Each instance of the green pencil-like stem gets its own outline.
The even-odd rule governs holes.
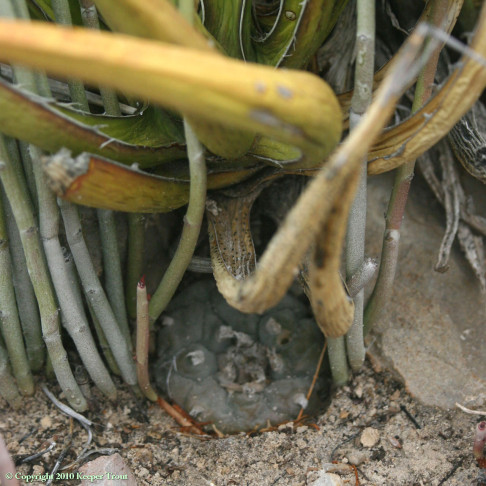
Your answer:
[[[68,81],[69,90],[72,102],[76,104],[78,109],[89,113],[89,107],[83,83],[81,81],[72,79]],[[51,2],[55,17],[57,23],[64,25],[72,25],[72,20],[68,2],[65,0],[51,0]]]
[[[110,303],[122,333],[128,344],[131,352],[133,348],[127,314],[124,291],[120,257],[117,238],[117,233],[114,212],[109,210],[97,210],[100,235],[102,246],[104,277],[104,286]]]
[[[333,381],[336,385],[343,385],[349,381],[349,374],[346,356],[345,341],[343,336],[338,338],[327,338],[327,349]]]
[[[23,167],[23,174],[25,174],[25,178],[26,182],[23,181],[24,177],[20,177],[19,180],[21,182],[22,186],[27,185],[28,189],[29,198],[31,199],[34,210],[37,215],[38,211],[38,200],[36,186],[33,171],[32,161],[30,155],[29,148],[29,144],[25,142],[18,140],[18,154],[20,154],[20,158],[21,162],[18,167]],[[15,163],[15,158],[13,158],[11,162]],[[7,137],[7,148],[9,148],[8,141]]]
[[[150,301],[149,308],[149,316],[152,323],[157,319],[171,300],[190,262],[196,246],[205,210],[207,179],[206,165],[204,155],[204,150],[189,124],[184,119],[184,124],[190,169],[190,194],[188,207],[184,220],[184,225],[178,247],[170,264],[162,280]]]
[[[144,253],[145,243],[145,227],[146,215],[135,213],[128,213],[128,256],[126,282],[126,305],[128,310],[128,314],[131,319],[136,319],[136,291],[138,283],[143,274]]]
[[[203,148],[188,122],[184,118],[184,127],[190,171],[190,194],[188,206],[184,221],[184,225],[178,247],[170,264],[149,304],[149,317],[151,324],[159,317],[172,298],[192,258],[198,239],[205,209],[207,182],[207,174]],[[191,25],[194,23],[194,2],[190,0],[181,0],[179,7],[182,14]]]
[[[207,175],[204,151],[189,123],[184,118],[184,127],[190,170],[190,196],[180,241],[173,258],[149,304],[149,320],[152,324],[164,310],[172,298],[193,256],[204,214],[207,184]],[[192,25],[194,24],[194,0],[180,0],[178,6],[183,17]]]
[[[391,195],[385,218],[385,230],[382,247],[382,253],[378,276],[374,289],[365,309],[364,320],[366,333],[379,318],[386,304],[390,300],[397,267],[399,248],[400,232],[411,183],[414,176],[415,161],[411,161],[399,167],[396,171]],[[412,114],[424,105],[431,95],[433,85],[439,57],[442,46],[438,46],[434,51],[418,77],[412,108]],[[435,25],[439,25],[447,12],[447,1],[443,1],[434,3],[430,16],[430,22]]]
[[[350,130],[354,129],[358,125],[372,100],[374,65],[375,37],[375,0],[357,0],[357,9],[356,58],[355,75],[355,87],[351,105],[350,118]],[[367,163],[366,158],[362,161],[360,180],[357,192],[349,214],[346,242],[346,279],[350,279],[359,269],[363,263],[365,254],[366,201],[367,193]],[[360,290],[354,298],[355,311],[353,323],[346,336],[346,346],[349,364],[354,371],[359,370],[365,358],[365,352],[363,334],[363,321],[364,291]]]
[[[10,244],[10,250],[12,261],[12,275],[16,298],[19,316],[22,328],[27,354],[32,371],[40,371],[44,365],[45,359],[45,347],[42,337],[42,333],[39,312],[33,287],[27,269],[25,257],[22,246],[19,232],[9,205],[5,204],[7,224],[7,228]]]
[[[74,205],[59,200],[67,238],[86,297],[98,319],[125,381],[131,385],[135,385],[137,381],[135,367],[126,341],[121,332],[112,309],[98,278],[83,237],[77,209]]]
[[[99,345],[107,363],[109,368],[115,375],[120,376],[121,374],[102,329],[94,312],[88,302],[89,313],[90,313],[92,323],[98,338]],[[79,280],[72,255],[66,248],[63,252],[70,285],[74,293],[78,307],[81,311],[84,320],[87,321],[87,317],[84,308],[84,303],[79,283]]]
[[[97,210],[103,257],[104,279],[105,289],[112,308],[122,332],[131,350],[133,349],[130,333],[125,301],[121,264],[117,240],[117,236],[114,212],[107,210]],[[92,0],[79,0],[82,20],[85,27],[98,30],[100,26],[96,6]],[[114,90],[107,88],[100,88],[100,92],[105,109],[106,115],[117,116],[121,116],[121,112],[116,94]]]
[[[10,372],[8,364],[8,356],[1,339],[0,340],[0,394],[12,408],[17,409],[22,405],[22,399],[16,386],[15,381]]]
[[[29,202],[25,200],[19,181],[9,161],[3,137],[0,136],[0,159],[2,163],[2,170],[0,170],[0,178],[2,182],[16,221],[25,255],[27,267],[30,275],[40,312],[43,337],[58,381],[71,405],[77,410],[83,410],[87,409],[87,404],[75,380],[68,363],[66,352],[61,341],[58,311],[46,264],[44,258],[37,227]]]
[[[194,4],[194,0],[179,0],[178,5],[178,9],[182,16],[192,25],[194,24],[194,11],[195,13]]]
[[[37,196],[34,177],[32,170],[32,166],[29,153],[28,152],[28,144],[16,140],[6,136],[4,137],[8,155],[14,170],[21,185],[21,189],[25,195],[24,197],[30,201],[35,212],[37,212]],[[27,162],[27,167],[25,164]]]
[[[116,398],[116,389],[107,370],[98,352],[87,321],[79,305],[75,294],[70,284],[63,253],[58,237],[59,221],[59,212],[54,194],[49,188],[41,168],[41,151],[36,147],[30,144],[28,154],[33,170],[39,204],[39,217],[40,229],[43,245],[51,275],[61,310],[64,324],[74,342],[84,364],[94,382],[102,392],[112,399]],[[68,7],[66,2],[56,2],[64,9]],[[38,73],[37,80],[41,81],[42,75]],[[67,12],[60,12],[65,16]],[[77,102],[84,102],[78,98]],[[47,85],[47,79],[43,84]]]
[[[49,188],[41,168],[40,151],[35,147],[31,146],[31,153],[39,198],[40,216],[40,227],[43,244],[52,279],[63,317],[63,322],[75,344],[84,365],[97,387],[111,399],[116,399],[116,388],[110,377],[98,352],[87,321],[79,305],[75,294],[71,285],[58,235],[59,221],[59,212],[54,194]]]
[[[4,202],[7,230],[10,243],[10,251],[12,262],[12,276],[16,297],[19,316],[23,332],[28,359],[32,370],[39,371],[43,366],[45,359],[45,345],[43,341],[39,312],[34,290],[27,269],[25,257],[18,229],[10,206],[5,198]],[[17,179],[21,184],[25,199],[30,202],[30,194],[26,187],[16,141],[5,136],[9,159],[17,175]]]
[[[69,275],[67,271],[63,254],[57,235],[59,214],[54,195],[48,188],[40,167],[40,159],[33,163],[36,176],[39,199],[44,201],[44,211],[41,212],[41,232],[44,227],[43,238],[45,251],[49,261],[54,283],[67,329],[73,339],[85,367],[97,387],[111,399],[116,398],[116,388],[98,352],[90,330],[84,311],[79,303],[79,298],[69,283]],[[77,80],[68,82],[72,100],[84,111],[90,111],[83,84]],[[66,25],[72,24],[68,1],[64,0],[53,0],[52,4],[57,22]],[[44,216],[44,225],[42,223],[42,216]]]
[[[101,27],[100,26],[96,6],[92,0],[79,0],[82,20],[85,27],[97,30]],[[121,116],[121,112],[116,92],[110,88],[100,87],[100,94],[102,99],[106,114],[114,116]]]
[[[104,356],[109,368],[114,375],[120,376],[122,375],[120,369],[117,364],[114,356],[99,320],[91,305],[90,305],[88,301],[88,305],[92,322],[97,336],[100,348]]]
[[[13,373],[22,394],[27,395],[32,395],[34,391],[34,384],[26,351],[24,345],[21,327],[17,309],[12,278],[12,274],[11,261],[8,242],[7,230],[5,220],[5,213],[3,209],[2,198],[0,198],[0,330],[7,348]]]
[[[136,350],[136,358],[138,383],[143,394],[151,401],[157,401],[157,394],[152,387],[150,383],[148,368],[149,333],[150,333],[147,292],[144,281],[142,279],[137,286],[137,327]]]

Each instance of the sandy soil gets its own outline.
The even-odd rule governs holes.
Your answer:
[[[284,424],[272,431],[248,435],[243,434],[221,438],[201,438],[185,433],[157,406],[138,401],[126,390],[122,390],[116,404],[105,403],[93,388],[92,410],[85,415],[100,425],[95,427],[92,448],[117,448],[134,474],[139,485],[176,485],[180,486],[227,485],[310,485],[314,483],[323,467],[332,461],[356,464],[360,485],[475,485],[480,471],[472,456],[472,440],[474,429],[479,417],[466,414],[458,410],[447,412],[419,405],[388,372],[374,369],[367,363],[363,371],[356,376],[350,385],[334,392],[330,406],[319,415],[299,424]],[[33,461],[19,466],[18,471],[25,475],[49,472],[67,443],[72,429],[73,442],[64,463],[74,460],[88,437],[84,429],[57,410],[40,389],[35,396],[25,399],[25,408],[14,413],[0,400],[0,432],[4,435],[9,449],[16,459],[42,450],[53,440],[57,445],[48,453]],[[342,474],[343,484],[358,484],[353,474]],[[56,484],[77,485],[80,481],[63,479]],[[50,385],[54,393],[60,391]]]

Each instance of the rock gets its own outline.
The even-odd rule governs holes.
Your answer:
[[[407,207],[400,238],[400,251],[397,272],[391,298],[380,319],[373,325],[372,336],[374,344],[368,349],[373,361],[394,371],[405,384],[409,392],[424,404],[449,409],[457,402],[480,408],[486,400],[486,378],[486,367],[483,347],[477,344],[486,342],[486,329],[483,312],[485,300],[481,293],[477,280],[464,257],[457,248],[453,248],[448,271],[444,273],[435,272],[434,267],[444,231],[445,214],[426,187],[415,181]],[[384,219],[382,215],[388,203],[391,182],[385,176],[370,178],[367,250],[370,257],[377,257],[381,252]],[[485,205],[476,204],[478,209]]]
[[[77,474],[79,475],[77,479],[81,479],[81,486],[137,486],[136,479],[120,455],[118,453],[108,456],[102,456],[83,465],[79,470]]]
[[[369,448],[373,447],[379,442],[380,438],[380,433],[378,430],[371,427],[366,427],[363,431],[360,438],[360,441],[363,446]]]
[[[40,424],[43,429],[47,429],[51,427],[52,425],[52,420],[50,416],[46,415],[40,420]]]
[[[313,482],[307,483],[311,486],[344,486],[344,483],[339,475],[322,471],[320,471],[317,480],[316,478]]]
[[[349,463],[355,466],[358,466],[363,463],[369,460],[369,455],[366,453],[362,451],[352,451],[346,454],[346,458],[348,459]]]

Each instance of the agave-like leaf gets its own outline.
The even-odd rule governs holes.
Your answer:
[[[300,166],[302,162],[302,152],[295,147],[266,137],[260,137],[251,148],[248,154],[252,159],[280,167],[285,167],[285,169],[289,169]]]
[[[51,5],[49,1],[43,0],[28,0],[27,5],[28,5],[29,13],[32,19],[41,20],[54,20],[54,15],[53,10]]]
[[[309,167],[319,165],[337,144],[341,134],[341,111],[335,95],[326,83],[309,73],[290,70],[284,71],[228,59],[218,55],[125,36],[77,29],[70,29],[39,23],[12,22],[0,21],[0,58],[6,61],[21,63],[35,68],[44,69],[60,76],[79,78],[148,99],[180,112],[198,127],[201,123],[214,124],[248,134],[251,138],[257,133],[294,145],[304,152],[303,164]],[[209,129],[206,133],[196,132],[203,143],[217,155],[225,156],[234,152],[231,137],[213,146]]]
[[[53,156],[45,157],[44,162],[44,168],[47,175],[49,184],[56,194],[69,201],[93,207],[129,212],[145,213],[168,212],[184,205],[188,202],[189,194],[189,181],[174,177],[162,177],[144,172],[132,167],[128,167],[115,162],[85,153],[73,158],[68,150],[64,149]],[[239,182],[249,177],[256,172],[259,168],[251,168],[246,170],[221,172],[208,175],[208,189],[218,189]]]
[[[213,51],[216,42],[211,43],[188,23],[174,6],[166,0],[153,0],[146,2],[141,2],[134,0],[98,0],[97,4],[113,29],[127,34],[207,51]],[[254,138],[253,134],[229,129],[220,123],[209,123],[205,120],[192,119],[192,125],[198,134],[199,138],[206,141],[206,145],[211,149],[226,157],[232,157],[243,155],[250,147]],[[225,20],[233,18],[227,14],[224,19],[220,19],[221,25],[225,25]],[[207,38],[212,36],[202,27]],[[234,2],[226,2],[226,6],[232,6]],[[233,32],[239,32],[235,28]]]
[[[7,135],[32,143],[47,151],[56,152],[64,146],[76,154],[86,151],[125,164],[137,164],[140,169],[159,168],[158,172],[162,175],[173,171],[173,167],[163,168],[169,163],[186,159],[185,141],[179,124],[158,108],[150,106],[138,114],[119,117],[92,114],[78,111],[67,105],[35,95],[20,88],[0,80],[0,124]],[[223,159],[207,154],[207,166],[214,171],[224,171],[253,166],[264,163],[288,168],[300,163],[303,154],[299,149],[265,137],[256,140],[249,154],[238,159]],[[178,166],[178,176],[186,180],[189,176],[187,163]]]
[[[138,37],[156,40],[202,50],[213,51],[216,47],[214,39],[199,22],[196,30],[186,21],[173,4],[165,0],[95,0],[96,6],[111,29]]]
[[[0,123],[1,131],[8,135],[34,144],[45,150],[53,152],[63,147],[67,147],[75,153],[86,151],[129,164],[137,162],[143,168],[155,166],[164,162],[176,160],[185,157],[185,142],[182,134],[168,116],[157,109],[148,108],[142,114],[120,117],[113,117],[83,113],[57,103],[53,100],[43,98],[0,80]]]
[[[297,68],[304,68],[312,56],[330,32],[347,0],[281,0],[277,11],[270,24],[267,16],[263,16],[263,22],[259,22],[258,9],[252,11],[252,2],[248,0],[229,1],[225,0],[215,0],[205,5],[205,20],[204,24],[231,57],[273,66],[283,66]]]
[[[204,25],[217,41],[221,45],[229,56],[234,58],[253,61],[255,56],[253,50],[251,35],[252,9],[252,2],[247,0],[236,0],[232,1],[222,0],[216,0],[205,3],[204,14]]]
[[[282,0],[275,18],[275,22],[269,31],[254,42],[255,57],[251,59],[261,63],[276,66],[299,68],[305,68],[312,56],[322,44],[334,26],[339,14],[346,5],[347,0]]]

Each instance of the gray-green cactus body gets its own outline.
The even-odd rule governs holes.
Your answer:
[[[162,328],[158,335],[159,357],[155,365],[156,385],[198,421],[214,423],[219,430],[228,433],[259,428],[270,424],[274,425],[296,418],[302,406],[309,410],[306,395],[311,382],[323,343],[323,338],[304,303],[292,295],[288,295],[274,308],[262,315],[246,315],[228,306],[211,281],[201,281],[187,288],[173,301],[162,319]],[[324,382],[320,380],[317,387],[322,389]]]

